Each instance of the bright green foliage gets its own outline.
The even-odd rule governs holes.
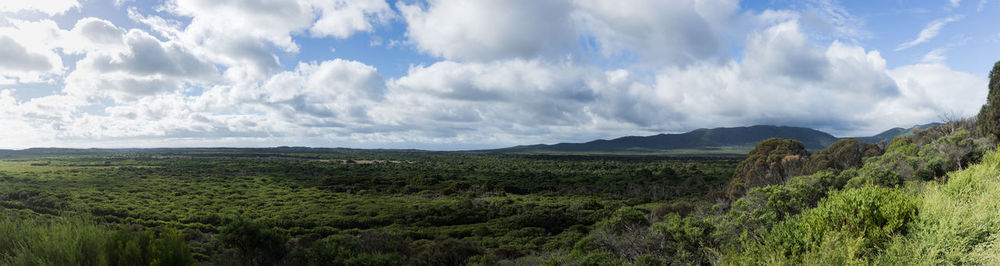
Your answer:
[[[983,105],[977,117],[977,125],[980,135],[991,137],[995,139],[1000,138],[1000,61],[997,61],[989,74],[989,79],[987,103]]]
[[[653,231],[656,235],[659,243],[663,249],[662,254],[659,255],[675,264],[685,264],[695,262],[703,263],[709,261],[709,249],[716,244],[711,236],[715,229],[714,225],[709,222],[698,217],[690,216],[682,218],[679,215],[671,213],[666,215],[661,222],[655,223],[651,226]]]
[[[731,258],[732,262],[779,263],[801,263],[804,258],[838,261],[837,259],[817,253],[835,249],[840,250],[838,256],[844,260],[850,260],[878,255],[893,238],[905,234],[909,224],[917,218],[918,201],[914,196],[902,191],[883,187],[866,186],[835,193],[819,203],[817,207],[779,224],[763,235],[760,241],[751,240],[744,244],[743,252]]]
[[[752,189],[747,195],[733,203],[729,211],[720,222],[720,227],[726,230],[720,232],[719,238],[737,238],[745,232],[763,232],[769,229],[774,225],[807,209],[813,207],[830,191],[842,187],[845,182],[844,176],[849,175],[854,170],[849,170],[837,175],[827,171],[819,172],[811,175],[794,177],[784,185],[775,185]]]
[[[166,230],[160,233],[146,230],[124,229],[117,232],[84,219],[74,218],[69,219],[47,218],[42,217],[23,219],[7,217],[6,213],[0,220],[0,264],[7,265],[193,265],[194,261],[179,232],[175,230]]]
[[[963,171],[951,173],[947,185],[928,184],[923,187],[923,199],[920,208],[918,220],[914,223],[910,234],[905,238],[896,239],[887,250],[882,262],[888,264],[963,265],[969,264],[992,265],[1000,264],[1000,200],[996,200],[1000,192],[1000,154],[992,151],[984,157],[982,163],[974,165]]]
[[[108,229],[94,224],[83,219],[51,220],[17,219],[4,214],[0,218],[0,264],[11,265],[106,265],[108,261],[104,246],[110,233]]]
[[[180,232],[175,229],[166,229],[160,233],[152,230],[138,230],[130,228],[112,234],[107,244],[108,265],[194,265],[194,259]]]

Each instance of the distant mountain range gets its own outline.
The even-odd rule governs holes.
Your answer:
[[[890,141],[895,138],[901,136],[908,136],[913,135],[913,132],[917,130],[921,130],[936,126],[942,125],[942,123],[928,123],[930,124],[918,125],[908,128],[893,128],[876,135],[868,137],[854,137],[859,141],[871,143],[877,143],[883,140]]]
[[[809,151],[817,151],[827,147],[839,139],[833,135],[814,129],[799,127],[759,125],[746,127],[732,127],[708,129],[698,129],[690,132],[678,134],[661,134],[649,136],[630,136],[607,140],[598,140],[582,143],[570,143],[525,145],[493,150],[497,152],[546,153],[552,152],[561,153],[651,153],[701,154],[744,154],[753,148],[759,141],[771,138],[795,139],[802,142]],[[894,128],[871,137],[856,137],[859,141],[877,143],[883,139],[890,140],[898,136],[911,135],[914,129],[923,129],[939,124],[938,123],[914,126],[908,129],[900,128]]]

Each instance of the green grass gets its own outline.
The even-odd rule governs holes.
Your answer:
[[[982,264],[993,265],[1000,264],[1000,197],[1000,153],[993,152],[986,155],[981,163],[964,170],[950,173],[948,182],[942,185],[931,183],[921,187],[923,198],[919,217],[906,237],[899,237],[886,251],[884,261],[888,264],[900,263],[930,265],[953,264]]]

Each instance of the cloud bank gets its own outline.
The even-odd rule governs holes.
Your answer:
[[[129,20],[143,27],[129,28],[101,18],[86,17],[63,29],[50,19],[16,20],[0,28],[0,92],[0,122],[9,129],[0,133],[0,147],[64,146],[79,147],[240,146],[296,145],[449,149],[480,148],[683,131],[704,127],[774,124],[813,127],[843,136],[869,134],[897,126],[931,122],[944,112],[972,116],[985,100],[985,77],[953,70],[930,52],[921,63],[890,68],[880,51],[862,46],[854,39],[859,31],[847,26],[845,11],[827,1],[819,8],[837,16],[815,16],[816,9],[744,11],[735,0],[636,1],[625,3],[583,0],[399,2],[393,6],[380,0],[223,1],[171,0],[149,12],[123,6]],[[349,59],[303,60],[284,66],[280,58],[298,54],[305,39],[347,39],[378,32],[394,25],[405,26],[403,47],[434,59],[431,63],[411,65],[403,76],[385,77],[375,64]],[[908,49],[936,37],[944,26],[962,17],[950,17],[929,23],[915,40],[898,45],[897,50]],[[48,84],[57,88],[49,95],[22,98],[23,84]],[[80,5],[68,2],[56,7],[2,7],[6,10],[33,9],[52,16]],[[819,37],[811,31],[819,18],[837,34]]]

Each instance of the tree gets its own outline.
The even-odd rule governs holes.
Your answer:
[[[727,197],[732,200],[740,197],[750,188],[784,183],[788,179],[798,173],[798,167],[802,165],[800,157],[807,154],[804,145],[797,140],[772,138],[760,142],[749,154],[747,158],[738,165],[726,190]]]
[[[981,110],[977,116],[979,133],[984,136],[997,138],[1000,137],[1000,61],[997,61],[989,75],[988,96],[986,104],[982,106]]]

